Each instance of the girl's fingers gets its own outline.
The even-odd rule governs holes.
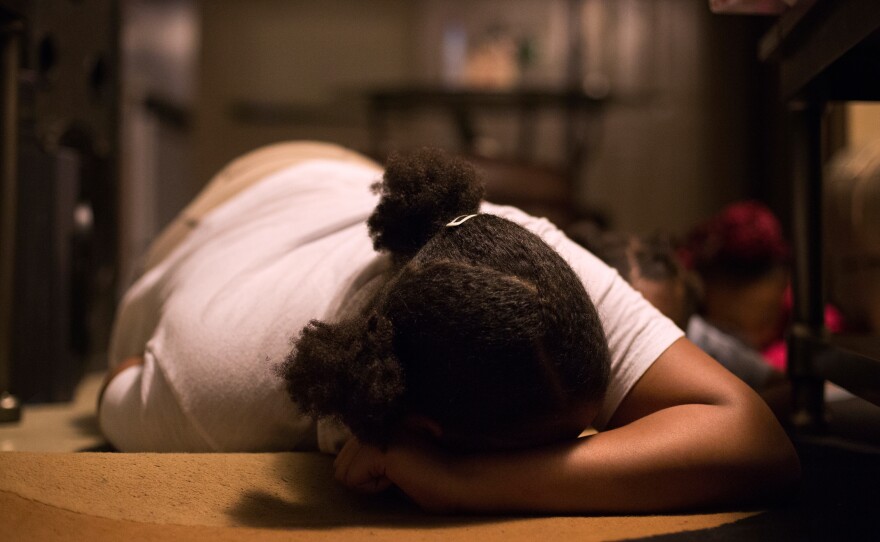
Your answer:
[[[383,491],[392,485],[391,481],[387,478],[383,477],[376,478],[369,479],[366,483],[358,485],[358,489],[365,492],[371,493],[375,493]]]
[[[362,447],[357,438],[351,438],[346,443],[338,455],[334,463],[335,471],[335,479],[344,484],[348,485],[348,478],[351,467]]]
[[[345,459],[344,459],[349,449],[349,445],[354,438],[354,436],[346,441],[342,448],[336,455],[334,462],[334,469],[338,467]]]
[[[347,442],[339,454],[334,464],[335,469],[334,476],[339,483],[356,490],[366,492],[379,492],[389,487],[392,483],[384,476],[384,453],[372,446],[362,444],[358,439],[354,438]]]

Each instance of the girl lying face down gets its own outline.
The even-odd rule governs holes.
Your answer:
[[[478,213],[483,192],[471,167],[430,150],[392,160],[376,189],[382,197],[368,223],[375,249],[389,253],[394,265],[390,278],[361,313],[336,322],[313,321],[303,329],[280,371],[293,401],[309,416],[341,420],[354,435],[337,457],[337,479],[358,490],[377,491],[394,484],[424,507],[437,510],[590,512],[605,511],[654,511],[697,507],[777,495],[797,477],[797,460],[789,441],[758,397],[683,338],[666,350],[630,390],[600,434],[578,438],[594,421],[611,379],[609,346],[598,313],[579,276],[559,254],[536,235],[503,217]]]
[[[576,437],[593,419],[567,421],[568,412],[582,412],[586,404],[594,416],[609,379],[609,353],[597,313],[578,278],[560,256],[535,235],[502,217],[477,213],[482,192],[471,172],[463,164],[446,165],[438,154],[423,154],[411,162],[392,162],[381,187],[383,199],[368,223],[376,248],[392,253],[400,267],[364,315],[338,323],[314,322],[304,330],[285,369],[291,396],[307,413],[336,416],[364,441],[383,445],[403,423],[417,420],[429,424],[442,442],[470,448],[504,442],[528,444]]]

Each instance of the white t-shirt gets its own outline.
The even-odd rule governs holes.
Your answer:
[[[111,444],[124,451],[266,451],[306,448],[329,440],[316,433],[316,424],[298,412],[275,370],[291,349],[291,341],[311,319],[330,319],[344,303],[343,296],[377,258],[365,222],[379,199],[368,187],[379,178],[375,169],[342,161],[314,160],[295,165],[271,175],[209,213],[172,253],[133,284],[121,302],[108,353],[111,367],[132,356],[144,356],[144,364],[122,371],[105,390],[99,413],[100,425]],[[517,209],[484,203],[482,211],[503,216],[538,234],[570,263],[598,308],[612,353],[611,382],[595,426],[602,429],[628,391],[663,351],[684,334],[621,279],[615,271],[569,239],[548,221],[530,216]],[[331,452],[329,443],[320,447]]]

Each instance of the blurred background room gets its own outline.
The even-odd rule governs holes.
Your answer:
[[[429,145],[467,156],[484,173],[490,200],[517,205],[567,228],[582,226],[641,234],[665,233],[674,240],[734,201],[760,201],[779,218],[785,236],[792,240],[796,223],[786,108],[776,57],[761,58],[759,47],[793,2],[731,2],[754,7],[745,15],[718,2],[686,0],[125,0],[0,0],[2,221],[0,225],[0,388],[7,424],[0,426],[2,449],[40,448],[21,428],[20,410],[51,416],[83,394],[73,430],[87,434],[77,447],[101,443],[91,415],[116,303],[138,273],[150,242],[223,165],[252,148],[283,140],[303,139],[331,141],[383,160],[390,152]],[[820,162],[825,174],[826,295],[856,332],[876,347],[880,313],[880,105],[832,100],[823,104]]]

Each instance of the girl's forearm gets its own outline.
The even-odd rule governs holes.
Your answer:
[[[435,510],[549,512],[553,513],[652,512],[699,508],[776,495],[790,487],[799,475],[799,464],[793,446],[765,403],[748,387],[687,340],[681,339],[668,348],[634,386],[612,417],[610,430],[566,444],[515,453],[447,457],[428,447],[404,445],[391,447],[382,462],[382,474],[422,505]]]
[[[422,464],[414,471],[406,472],[407,463],[396,465],[393,456],[388,465],[389,478],[406,491],[417,488],[416,500],[427,499],[429,508],[472,512],[517,511],[564,513],[631,512],[653,512],[688,509],[737,502],[760,495],[769,496],[781,492],[797,478],[799,467],[791,445],[776,425],[762,423],[763,416],[749,416],[740,410],[718,405],[693,404],[676,406],[659,411],[620,428],[579,439],[573,443],[517,453],[449,457],[432,465]],[[418,479],[423,476],[434,477],[433,482]],[[424,491],[426,482],[436,494]]]

